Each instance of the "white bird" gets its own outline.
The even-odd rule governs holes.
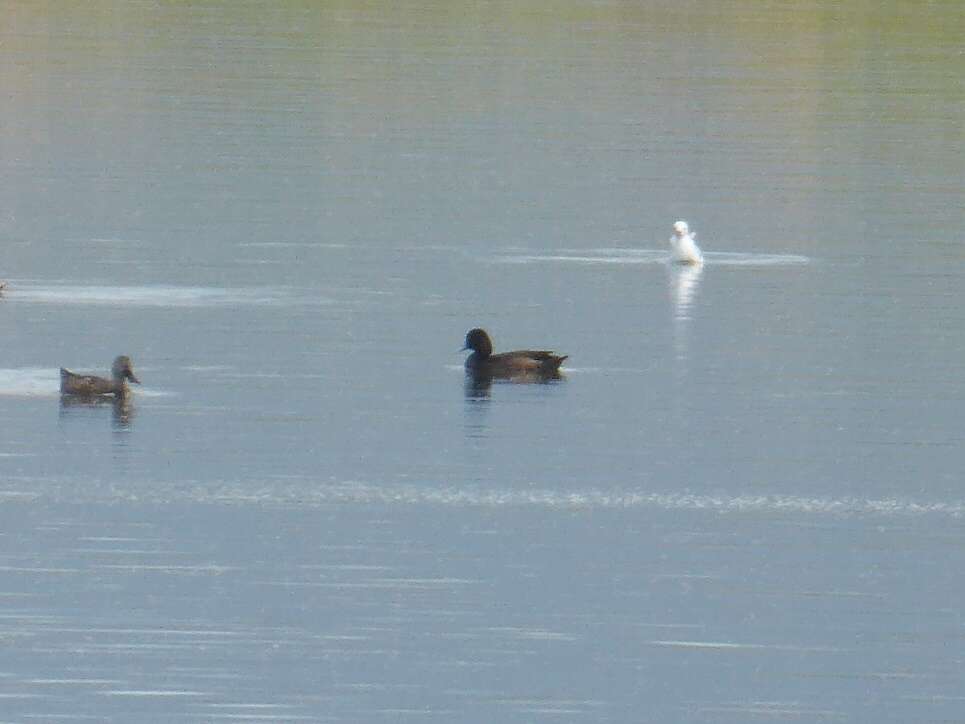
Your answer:
[[[703,256],[695,241],[696,233],[691,233],[687,221],[679,220],[673,224],[673,234],[670,239],[670,243],[674,261],[679,263],[699,265],[703,263]]]

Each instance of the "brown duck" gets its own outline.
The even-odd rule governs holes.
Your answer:
[[[466,336],[464,350],[472,350],[465,363],[466,372],[475,376],[514,379],[536,379],[540,380],[557,379],[561,376],[559,368],[561,364],[568,357],[557,355],[552,351],[538,350],[520,350],[494,354],[491,339],[485,330],[476,328],[469,331]]]
[[[94,376],[77,374],[63,368],[60,369],[61,383],[61,395],[92,396],[108,395],[125,396],[129,391],[126,380],[140,384],[139,379],[135,376],[130,358],[124,355],[115,358],[111,371],[111,379]]]

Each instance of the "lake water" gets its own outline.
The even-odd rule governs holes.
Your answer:
[[[0,25],[0,250],[0,330],[0,721],[667,722],[827,721],[917,722],[965,720],[965,507],[963,438],[965,329],[965,93],[962,82],[964,6],[958,3],[717,2],[397,3],[365,2],[36,3],[13,0]],[[551,348],[570,355],[561,383],[466,386],[459,347],[472,326],[488,328],[498,349]],[[142,383],[129,407],[61,404],[57,368],[106,371],[115,355],[130,354]],[[677,217],[689,220],[708,258],[702,270],[667,265],[667,238]]]

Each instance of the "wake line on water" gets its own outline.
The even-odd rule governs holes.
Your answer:
[[[633,491],[607,491],[595,489],[578,491],[527,490],[460,488],[455,487],[379,486],[362,483],[320,485],[308,479],[299,479],[267,486],[231,485],[221,482],[204,483],[197,481],[188,484],[153,482],[139,486],[91,485],[77,486],[75,481],[63,481],[63,486],[48,480],[20,480],[25,489],[11,490],[12,480],[0,494],[0,498],[32,499],[63,496],[73,502],[79,495],[85,503],[95,501],[157,503],[191,502],[202,503],[322,506],[343,504],[430,505],[464,508],[538,508],[571,512],[602,510],[651,509],[673,511],[704,511],[723,514],[790,514],[899,517],[904,516],[939,515],[957,518],[965,516],[965,500],[927,502],[901,498],[813,497],[786,495],[711,495]]]
[[[147,307],[171,307],[175,308],[198,307],[255,306],[300,302],[329,303],[324,299],[299,299],[288,290],[268,287],[234,288],[186,287],[163,285],[126,286],[80,285],[51,285],[19,284],[5,293],[5,303],[22,303],[68,305],[117,305]]]
[[[480,490],[449,488],[424,489],[411,486],[386,488],[359,484],[334,487],[313,491],[307,500],[300,498],[298,502],[434,504],[471,507],[537,507],[566,510],[594,509],[653,508],[669,510],[705,510],[724,513],[780,513],[784,512],[853,515],[915,515],[936,513],[958,517],[965,515],[965,501],[920,502],[895,498],[881,499],[738,495],[734,496],[638,492],[611,492],[592,490],[568,492],[545,490],[526,491],[504,490]]]
[[[593,249],[567,251],[549,254],[503,254],[492,259],[495,263],[516,264],[555,263],[565,263],[591,265],[646,265],[669,264],[671,260],[668,252],[648,249]],[[785,254],[723,252],[704,252],[705,266],[747,267],[786,266],[806,264],[810,262],[809,258],[801,255]]]

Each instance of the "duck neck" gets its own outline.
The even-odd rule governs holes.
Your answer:
[[[487,335],[482,339],[478,340],[473,349],[475,355],[477,355],[479,359],[484,360],[489,358],[493,352],[492,344]]]

